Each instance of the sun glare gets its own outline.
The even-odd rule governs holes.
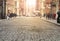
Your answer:
[[[26,5],[32,7],[30,6],[35,6],[36,4],[36,0],[26,0]]]

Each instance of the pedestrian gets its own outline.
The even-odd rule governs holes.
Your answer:
[[[48,19],[50,19],[50,13],[48,13]]]
[[[50,13],[49,18],[50,16],[50,21],[52,18],[52,13]]]
[[[40,12],[38,12],[38,15],[41,19],[42,16]]]
[[[59,11],[57,13],[58,17],[57,18],[57,23],[60,23],[60,8]]]
[[[46,19],[48,19],[48,14],[46,12]]]
[[[49,11],[48,16],[49,21],[51,18],[51,13]]]
[[[8,10],[7,18],[9,21],[10,14],[10,10]]]
[[[56,14],[54,12],[54,20],[56,18]]]
[[[46,14],[46,19],[49,19],[49,13]]]
[[[43,17],[45,17],[47,15],[44,13]]]

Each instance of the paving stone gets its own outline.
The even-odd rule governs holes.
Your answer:
[[[60,27],[54,24],[50,23],[49,23],[38,18],[31,18],[33,19],[29,18],[24,18],[26,19],[22,18],[20,18],[16,19],[4,20],[0,21],[0,41],[60,41]]]

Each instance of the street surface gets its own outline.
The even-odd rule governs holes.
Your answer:
[[[33,18],[35,17],[24,17],[26,18],[22,17],[21,18],[17,18],[6,20],[7,19],[3,20],[0,20],[0,41],[60,41],[60,27],[54,24],[47,22],[43,20],[38,17]]]

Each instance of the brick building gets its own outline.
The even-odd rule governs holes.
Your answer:
[[[29,10],[26,5],[29,3],[26,4],[26,0],[0,0],[0,18],[6,18],[7,14],[8,14],[8,10],[11,12],[9,13],[13,12],[11,13],[16,13],[18,15],[22,15],[22,16],[26,14],[28,14],[26,13],[30,10],[31,13],[34,9],[41,11],[39,12],[43,14],[46,13],[50,13],[48,12],[53,11],[53,13],[56,13],[60,7],[60,0],[47,0],[49,1],[45,0],[36,0],[36,5],[35,6],[37,7],[32,8],[34,7],[31,8],[30,6]]]

